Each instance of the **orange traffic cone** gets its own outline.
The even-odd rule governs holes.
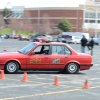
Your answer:
[[[24,72],[24,76],[22,80],[24,82],[28,82],[27,72]]]
[[[1,70],[0,79],[5,79],[4,70]]]
[[[89,88],[89,84],[87,78],[86,80],[83,88],[86,89],[88,89]]]
[[[54,85],[59,85],[59,83],[58,76],[55,76]]]

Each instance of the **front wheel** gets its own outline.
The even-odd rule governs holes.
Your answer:
[[[13,61],[9,62],[8,62],[5,67],[5,72],[10,73],[16,73],[18,71],[19,67],[18,63]]]
[[[78,72],[79,70],[79,65],[75,63],[69,63],[66,67],[66,72],[70,74],[74,74]]]

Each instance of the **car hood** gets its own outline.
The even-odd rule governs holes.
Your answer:
[[[16,56],[23,55],[21,53],[17,52],[6,52],[4,53],[0,53],[0,57],[3,56]]]

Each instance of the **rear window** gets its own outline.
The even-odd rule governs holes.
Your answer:
[[[62,35],[62,38],[72,38],[72,36],[68,35]]]

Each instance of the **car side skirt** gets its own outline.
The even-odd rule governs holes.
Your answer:
[[[63,71],[63,69],[59,69],[61,68],[57,69],[21,69],[22,71],[26,70],[39,71]]]

